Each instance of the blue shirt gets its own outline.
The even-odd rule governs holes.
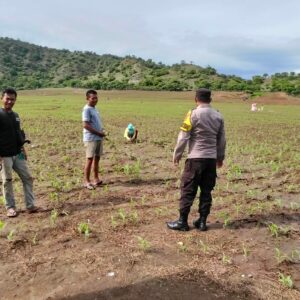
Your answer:
[[[86,104],[83,109],[82,114],[82,121],[85,122],[89,122],[92,127],[93,128],[98,131],[102,131],[104,129],[103,128],[100,115],[96,108],[90,106]],[[86,129],[84,127],[83,132],[83,140],[84,142],[91,141],[95,141],[102,140],[102,137],[99,136],[92,133]]]

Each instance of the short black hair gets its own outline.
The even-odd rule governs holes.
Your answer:
[[[3,90],[2,93],[2,99],[5,94],[15,95],[15,97],[17,97],[17,93],[15,89],[11,88],[7,88]]]
[[[202,102],[209,103],[211,102],[211,91],[209,89],[203,88],[201,88],[196,91],[196,100],[198,100]]]
[[[92,89],[88,90],[86,93],[86,97],[90,97],[88,96],[92,94],[93,95],[97,95],[97,91]]]

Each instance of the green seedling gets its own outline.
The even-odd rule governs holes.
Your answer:
[[[137,237],[138,241],[138,245],[141,250],[145,252],[149,250],[151,246],[150,242],[144,238],[143,238],[139,236]]]
[[[2,231],[6,225],[6,223],[0,220],[0,231]]]
[[[179,251],[182,252],[186,252],[187,250],[187,245],[180,241],[180,242],[177,243],[177,244],[179,247]]]
[[[293,285],[293,281],[290,275],[284,275],[283,273],[279,273],[279,281],[282,285],[291,289],[292,289],[294,284]]]
[[[243,255],[246,259],[248,257],[250,253],[250,249],[243,243],[242,245]]]
[[[33,245],[36,245],[37,243],[37,234],[36,232],[34,236],[33,236],[31,240]]]
[[[90,232],[89,221],[87,222],[82,222],[78,224],[78,231],[80,234],[84,234],[86,238],[88,238],[90,234]]]
[[[109,185],[107,184],[106,183],[103,187],[103,191],[106,193],[110,192],[109,191]]]
[[[201,240],[199,240],[198,245],[200,246],[201,250],[204,254],[207,254],[208,253],[208,249],[209,249],[208,245],[206,244]]]
[[[141,205],[145,205],[146,200],[146,196],[144,194],[141,198]]]
[[[288,261],[289,259],[287,255],[282,252],[279,248],[275,248],[275,257],[277,261],[278,264],[282,263],[284,261]]]
[[[287,236],[291,233],[291,227],[289,226],[280,226],[279,229],[280,234]]]
[[[2,196],[0,196],[0,205],[1,203],[4,207],[5,205],[5,198]]]
[[[130,219],[133,224],[137,224],[138,222],[138,213],[136,210],[132,212],[129,216]]]
[[[231,262],[232,262],[230,257],[225,255],[225,253],[223,253],[222,260],[223,264],[231,264]]]
[[[118,215],[119,217],[123,222],[124,224],[126,221],[126,213],[124,209],[122,208],[121,207],[118,211]]]
[[[118,224],[114,217],[115,216],[111,216],[111,224],[114,229],[118,226]]]
[[[218,215],[218,217],[223,219],[224,224],[223,225],[224,228],[226,228],[230,225],[231,221],[231,219],[229,213],[225,212],[221,211],[223,212],[219,212]]]
[[[241,205],[239,204],[235,204],[234,207],[235,207],[236,215],[239,216],[240,208],[241,210]]]
[[[130,200],[130,204],[131,208],[134,208],[136,206],[137,202],[132,198]]]
[[[280,208],[283,208],[283,204],[282,199],[275,199],[275,205]]]
[[[55,225],[56,222],[58,217],[58,211],[55,209],[54,209],[51,211],[50,220],[51,225]]]
[[[13,228],[12,231],[11,229],[7,236],[7,238],[9,241],[13,241],[14,237],[15,231]]]
[[[300,251],[295,249],[294,249],[291,254],[291,257],[293,261],[299,261],[300,259]]]
[[[268,225],[268,227],[270,231],[272,236],[277,238],[279,234],[279,226],[274,223],[272,223]]]

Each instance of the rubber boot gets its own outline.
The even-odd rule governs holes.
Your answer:
[[[203,216],[199,215],[201,216],[196,220],[193,221],[193,225],[198,229],[201,231],[207,231],[207,226],[206,224],[207,216]]]
[[[167,222],[167,226],[169,229],[183,231],[187,231],[189,230],[189,226],[187,221],[188,217],[187,215],[180,215],[179,219],[177,221],[173,221]]]

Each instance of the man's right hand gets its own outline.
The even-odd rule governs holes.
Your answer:
[[[223,165],[223,161],[217,161],[217,168],[221,168]]]
[[[105,137],[106,135],[106,133],[102,131],[99,131],[98,135],[101,137]]]

